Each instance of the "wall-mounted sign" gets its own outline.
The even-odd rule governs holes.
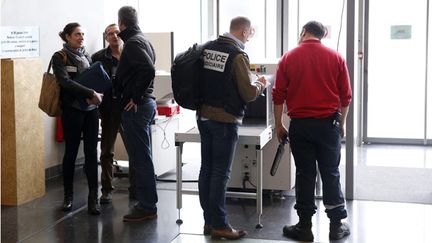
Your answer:
[[[392,25],[391,28],[391,39],[411,39],[411,25]]]
[[[32,57],[38,57],[40,48],[39,35],[39,27],[19,27],[11,26],[5,27],[1,26],[0,29],[0,58],[9,58]]]

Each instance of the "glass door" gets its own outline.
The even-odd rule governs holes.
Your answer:
[[[432,203],[431,191],[430,186],[432,182],[432,146],[412,146],[423,145],[430,138],[431,118],[430,114],[432,110],[429,106],[431,99],[430,78],[432,68],[430,64],[431,51],[429,19],[430,19],[429,0],[410,1],[406,0],[383,0],[379,1],[365,0],[365,11],[366,15],[365,32],[366,38],[365,43],[364,88],[364,122],[363,139],[366,144],[357,148],[357,152],[355,168],[355,199],[391,201],[417,203]]]
[[[368,50],[367,54],[368,64],[366,68],[366,120],[364,138],[365,142],[422,143],[425,135],[425,118],[426,114],[425,107],[426,102],[425,98],[427,26],[427,1],[423,0],[414,2],[405,0],[382,0],[380,1],[369,1]]]

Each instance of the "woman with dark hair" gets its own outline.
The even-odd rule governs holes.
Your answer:
[[[85,163],[84,168],[86,175],[89,189],[88,200],[88,213],[96,215],[100,214],[100,208],[98,202],[97,192],[98,187],[97,158],[97,149],[99,122],[97,106],[101,103],[102,95],[74,81],[76,77],[90,66],[92,62],[90,57],[83,46],[84,40],[84,34],[79,23],[68,23],[59,34],[59,35],[64,42],[62,50],[55,53],[52,57],[53,70],[61,88],[62,119],[65,141],[65,151],[63,159],[63,170],[64,198],[63,211],[71,211],[73,203],[73,181],[76,159],[81,139],[83,137],[84,147]],[[81,101],[85,99],[86,103]]]

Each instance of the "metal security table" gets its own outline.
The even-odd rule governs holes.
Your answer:
[[[230,197],[256,199],[256,208],[258,216],[258,223],[255,228],[262,228],[261,220],[262,210],[262,189],[263,185],[262,181],[263,155],[263,148],[272,138],[272,131],[271,126],[259,125],[246,125],[248,124],[239,126],[239,132],[238,130],[239,137],[238,144],[255,146],[257,163],[257,177],[256,193],[250,192],[227,192],[225,196]],[[199,190],[193,189],[182,189],[182,156],[183,144],[187,142],[200,142],[200,137],[198,128],[195,127],[185,132],[176,132],[175,135],[176,157],[176,185],[178,218],[177,223],[181,225],[182,221],[180,215],[180,211],[182,207],[182,194],[188,194],[197,195]]]

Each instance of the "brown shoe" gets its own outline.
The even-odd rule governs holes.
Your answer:
[[[227,239],[232,240],[240,239],[241,238],[247,234],[247,232],[243,230],[238,230],[238,231],[234,229],[229,225],[228,225],[224,228],[219,229],[213,228],[211,232],[212,239],[219,239],[223,238]]]
[[[157,213],[152,212],[140,213],[133,212],[129,214],[124,216],[123,219],[124,222],[138,222],[155,219],[157,218]]]
[[[207,236],[211,235],[212,229],[213,229],[211,225],[204,225],[204,228],[203,233],[206,237]]]
[[[123,221],[126,222],[138,222],[148,220],[156,219],[157,217],[157,212],[151,212],[143,210],[140,206],[136,205],[135,205],[130,212],[130,213],[124,216],[123,217]]]

